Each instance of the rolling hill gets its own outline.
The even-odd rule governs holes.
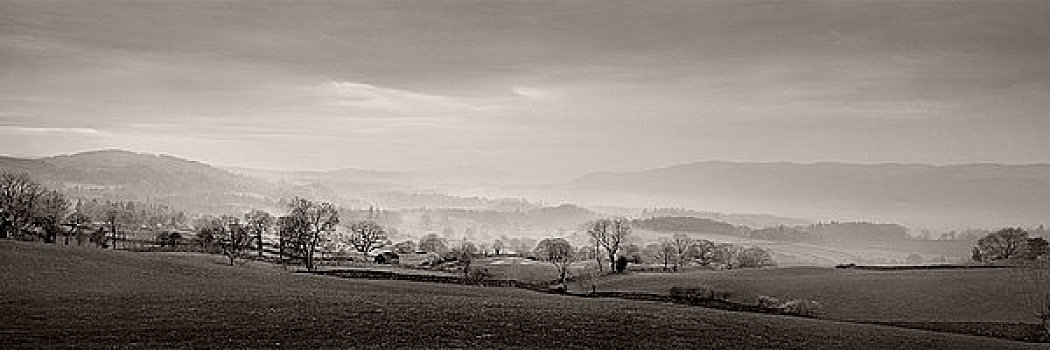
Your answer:
[[[50,187],[57,188],[74,197],[145,201],[163,203],[186,210],[218,212],[237,211],[251,206],[264,207],[275,205],[276,199],[291,195],[294,191],[254,178],[233,174],[206,164],[165,155],[156,155],[117,150],[103,150],[35,159],[0,157],[0,170],[26,172]]]
[[[656,197],[667,202],[724,211],[759,211],[820,220],[894,222],[916,227],[945,228],[987,227],[1011,225],[1033,226],[1050,220],[1050,164],[1017,165],[973,164],[940,166],[917,164],[859,164],[819,163],[813,164],[701,162],[691,164],[633,172],[604,172],[587,174],[563,187],[569,191],[625,194],[646,199],[650,202]]]

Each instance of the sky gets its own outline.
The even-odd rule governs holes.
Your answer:
[[[243,1],[0,1],[0,154],[34,157],[106,148],[168,154],[223,165],[276,169],[313,170],[343,168],[406,170],[449,168],[488,168],[540,177],[601,170],[632,170],[709,160],[771,162],[915,162],[941,164],[972,162],[1030,163],[1050,161],[1050,1],[650,1],[484,1]]]

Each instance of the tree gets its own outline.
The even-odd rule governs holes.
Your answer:
[[[989,261],[1016,258],[1020,257],[1025,248],[1029,234],[1019,227],[1016,228],[1008,227],[990,234],[978,240],[977,248],[979,249],[981,257],[983,261]]]
[[[680,266],[686,263],[687,259],[691,257],[695,243],[695,240],[684,234],[680,233],[674,235],[670,240],[671,247],[675,256],[674,265],[674,270],[677,271]]]
[[[45,235],[44,240],[48,243],[55,243],[61,222],[65,217],[69,206],[69,202],[64,195],[57,191],[53,190],[42,192],[33,207],[33,219],[34,225],[42,229]]]
[[[737,261],[737,257],[740,253],[740,249],[734,245],[726,243],[722,243],[713,247],[712,252],[712,260],[717,261],[725,265],[726,268],[732,269]]]
[[[241,255],[250,244],[251,236],[247,227],[241,224],[237,217],[229,216],[224,216],[220,219],[222,224],[220,237],[219,241],[222,248],[223,254],[229,258],[231,266],[234,266],[235,259]]]
[[[210,215],[199,218],[195,224],[195,227],[197,231],[197,237],[201,245],[201,248],[211,248],[213,243],[222,238],[225,232],[225,224],[221,218],[215,217]]]
[[[287,257],[296,259],[305,257],[305,246],[304,242],[305,232],[305,227],[308,225],[303,217],[287,215],[278,218],[277,221],[279,258],[283,263]]]
[[[662,262],[664,269],[667,269],[669,264],[673,264],[677,268],[677,257],[676,249],[674,241],[665,238],[660,240],[660,241],[655,248],[656,249],[657,258]]]
[[[616,258],[621,244],[631,232],[630,222],[624,218],[616,218],[614,219],[600,219],[589,224],[588,233],[594,242],[605,250],[610,262],[610,269],[616,271]]]
[[[95,243],[97,247],[103,249],[107,248],[108,243],[107,242],[107,237],[103,228],[99,227],[93,231],[89,240],[94,243]]]
[[[303,198],[295,197],[289,205],[290,211],[289,215],[296,218],[295,222],[299,224],[296,229],[304,248],[306,268],[312,272],[315,268],[314,256],[316,249],[322,238],[322,235],[327,235],[334,231],[335,227],[339,222],[338,210],[332,204],[325,202],[318,203]]]
[[[449,251],[444,239],[443,239],[435,234],[429,234],[420,239],[418,247],[420,251],[436,253],[443,253]]]
[[[716,244],[710,241],[700,239],[702,240],[696,240],[690,248],[690,252],[689,255],[698,259],[702,265],[706,266],[714,260],[715,256]]]
[[[263,235],[268,232],[274,224],[274,217],[266,211],[255,209],[244,214],[245,228],[249,234],[253,235],[257,245],[258,257],[262,259],[264,250],[263,241]]]
[[[471,241],[464,240],[452,247],[451,251],[448,254],[458,262],[462,267],[465,278],[469,278],[470,270],[472,264],[474,260],[474,256],[477,252],[477,248]]]
[[[39,197],[45,192],[45,187],[34,181],[26,172],[18,173],[0,172],[0,221],[0,238],[18,235],[28,230],[33,221],[34,207]]]
[[[496,255],[499,255],[502,250],[503,250],[504,244],[502,239],[498,238],[493,242],[492,247],[493,250]]]
[[[83,227],[91,221],[89,217],[81,211],[79,209],[79,202],[76,210],[67,217],[67,222],[70,226],[70,232],[66,236],[66,244],[68,245],[69,235],[75,235],[76,237],[77,245],[82,245],[83,241],[83,236],[82,231]]]
[[[110,204],[104,213],[104,222],[109,229],[111,234],[112,248],[116,250],[116,243],[118,239],[118,234],[122,219],[126,218],[125,210],[122,203],[110,203]]]
[[[539,260],[548,262],[555,266],[558,271],[559,279],[563,289],[567,291],[566,277],[569,266],[576,260],[574,249],[568,241],[562,238],[546,238],[539,242],[533,252],[533,253]]]
[[[363,220],[354,222],[348,226],[350,232],[349,239],[349,243],[358,251],[362,253],[367,254],[374,250],[383,246],[383,242],[387,239],[386,232],[382,226],[372,220]]]
[[[1036,237],[1032,238],[1028,238],[1026,244],[1026,248],[1024,252],[1023,257],[1030,260],[1034,260],[1047,253],[1050,243],[1045,239],[1041,237]]]
[[[733,267],[748,268],[758,268],[768,266],[773,266],[774,264],[771,254],[766,250],[756,246],[752,246],[752,247],[740,250],[736,255],[736,263]]]

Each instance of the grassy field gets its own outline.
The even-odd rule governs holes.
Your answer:
[[[758,295],[767,295],[783,299],[800,298],[818,301],[824,305],[828,318],[843,320],[882,321],[944,321],[967,322],[983,321],[1006,322],[1036,322],[1033,312],[1025,307],[1014,269],[911,270],[895,271],[871,271],[802,267],[797,268],[747,269],[724,271],[698,271],[674,274],[662,273],[639,273],[630,275],[605,277],[598,285],[599,291],[618,291],[667,293],[672,286],[709,286],[732,291],[734,301],[753,302]]]
[[[719,243],[729,243],[745,246],[757,246],[769,250],[778,266],[819,266],[828,267],[845,263],[884,263],[903,262],[910,254],[915,254],[927,261],[941,257],[951,262],[969,260],[972,243],[963,241],[924,241],[920,240],[881,244],[872,244],[861,247],[839,247],[815,244],[775,241],[719,234],[690,232],[685,234],[694,239],[701,239]],[[634,235],[653,241],[661,237],[669,237],[674,233],[643,230],[635,230]]]
[[[35,347],[330,347],[386,347],[581,348],[589,347],[710,348],[853,348],[861,344],[874,348],[906,348],[983,349],[1038,348],[1033,345],[994,339],[875,326],[756,314],[736,313],[671,304],[551,295],[507,288],[490,288],[416,282],[355,280],[289,273],[278,267],[254,263],[228,267],[222,257],[181,253],[138,253],[4,241],[0,245],[0,348]]]

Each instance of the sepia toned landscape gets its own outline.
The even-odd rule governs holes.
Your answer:
[[[233,1],[0,1],[0,348],[416,348],[1039,349],[1050,343],[1050,148],[1045,147],[1050,130],[1050,4],[1036,1],[905,2],[595,1],[314,1],[298,3]]]

